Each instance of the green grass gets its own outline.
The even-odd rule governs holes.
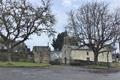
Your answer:
[[[7,68],[12,67],[25,68],[42,68],[50,66],[49,64],[38,63],[26,62],[0,62],[0,67],[9,67]]]

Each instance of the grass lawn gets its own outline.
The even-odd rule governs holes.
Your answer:
[[[38,67],[42,68],[50,66],[49,64],[38,63],[26,62],[0,62],[0,67],[9,67],[7,68],[12,67],[25,68],[40,68]]]

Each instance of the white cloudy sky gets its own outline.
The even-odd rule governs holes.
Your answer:
[[[53,2],[52,9],[53,13],[55,14],[56,20],[57,21],[54,27],[55,27],[55,29],[58,33],[64,31],[64,28],[67,23],[67,13],[72,9],[76,9],[82,4],[83,4],[87,2],[94,1],[102,1],[107,3],[110,4],[110,9],[114,10],[116,7],[120,7],[120,0],[53,0],[52,4]],[[29,40],[26,41],[27,46],[32,49],[33,46],[47,46],[48,44],[49,38],[44,34],[40,36],[32,35]],[[30,0],[33,4],[34,5],[39,5],[39,3],[37,3],[41,0]]]

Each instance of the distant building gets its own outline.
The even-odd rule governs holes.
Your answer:
[[[25,43],[20,43],[20,44],[13,48],[13,52],[19,52],[28,53],[28,49]],[[0,51],[4,51],[2,52],[7,51],[7,47],[2,43],[0,43]]]
[[[34,62],[39,63],[49,63],[50,59],[50,50],[48,46],[34,46],[32,51],[33,53],[34,58]]]
[[[51,51],[50,54],[50,61],[54,61],[58,59],[60,60],[62,57],[62,51]]]
[[[62,58],[62,51],[51,51],[50,54],[50,64],[61,64]]]
[[[120,54],[118,53],[114,54],[112,54],[113,63],[114,62],[119,62],[120,64]]]
[[[116,49],[112,52],[112,56],[113,62],[119,62],[120,64],[120,40],[117,40],[119,41],[115,41],[117,42],[113,44],[113,47]]]
[[[29,49],[27,47],[25,43],[21,43],[13,49],[15,51],[13,52],[18,52],[29,53]]]

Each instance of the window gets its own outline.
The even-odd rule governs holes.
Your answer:
[[[87,54],[88,55],[89,55],[88,51]]]

